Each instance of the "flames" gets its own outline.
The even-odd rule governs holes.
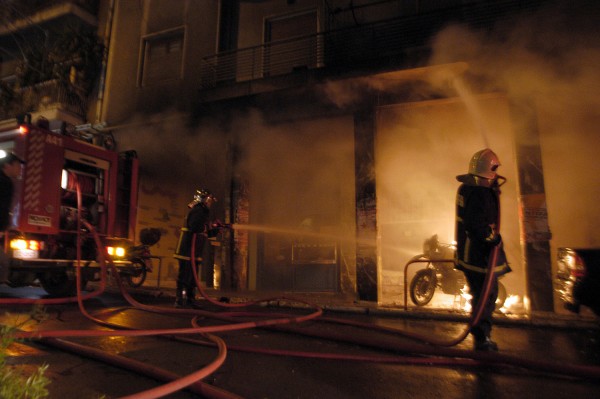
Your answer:
[[[509,295],[505,301],[504,306],[499,311],[505,314],[511,314],[520,313],[520,311],[523,307],[524,305],[519,295]]]
[[[471,302],[472,296],[469,292],[468,286],[466,285],[461,289],[461,293],[453,298],[451,295],[445,295],[436,293],[430,305],[435,308],[450,308],[453,310],[457,310],[468,313],[472,310]],[[519,295],[508,295],[502,307],[498,311],[505,315],[518,314],[522,313],[524,306],[523,301]]]

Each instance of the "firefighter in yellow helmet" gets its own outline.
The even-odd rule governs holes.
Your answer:
[[[202,256],[204,247],[209,234],[211,234],[211,229],[209,221],[210,209],[216,199],[207,189],[201,189],[196,191],[192,201],[188,205],[189,210],[187,214],[180,232],[180,236],[174,256],[179,262],[179,267],[176,290],[176,307],[198,307],[197,303],[194,301],[195,295],[196,284],[192,268],[191,255],[193,245],[196,259],[196,266],[202,261]],[[196,239],[193,243],[193,237],[196,233]]]
[[[456,221],[455,238],[457,245],[456,257],[457,269],[462,270],[466,277],[472,299],[471,303],[473,311],[477,308],[485,288],[484,284],[488,267],[494,267],[494,274],[490,292],[478,323],[472,326],[471,333],[474,339],[474,346],[475,350],[494,351],[498,350],[497,344],[491,339],[492,318],[498,293],[498,284],[497,277],[510,271],[502,244],[502,239],[498,231],[500,214],[499,201],[499,187],[498,180],[503,178],[497,174],[497,168],[501,165],[497,156],[492,150],[487,148],[475,153],[470,161],[468,174],[457,176],[457,180],[461,183],[457,193],[456,202]],[[495,264],[489,265],[495,247],[498,247]]]

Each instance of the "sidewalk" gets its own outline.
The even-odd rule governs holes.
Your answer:
[[[462,311],[444,309],[408,307],[406,311],[404,307],[381,305],[368,301],[360,301],[341,294],[316,292],[312,293],[286,292],[234,292],[221,290],[207,289],[207,294],[212,298],[218,299],[225,298],[232,303],[241,303],[267,299],[263,306],[287,308],[305,308],[315,305],[321,307],[325,312],[357,314],[392,317],[459,322],[468,322],[470,315]],[[562,314],[538,311],[527,315],[517,315],[505,314],[497,312],[494,316],[494,322],[499,325],[512,325],[522,327],[573,329],[600,329],[600,319],[592,315]],[[135,291],[150,296],[165,296],[175,298],[175,289],[164,287],[159,290],[151,287],[140,287]]]

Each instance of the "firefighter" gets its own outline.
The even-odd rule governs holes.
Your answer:
[[[12,152],[8,152],[4,157],[0,158],[0,234],[3,234],[6,229],[10,226],[11,209],[14,186],[13,180],[20,178],[22,166],[25,161]],[[7,282],[9,277],[8,262],[8,258],[4,251],[0,249],[0,284]]]
[[[498,157],[492,150],[487,148],[475,153],[470,160],[468,174],[457,176],[457,180],[461,183],[457,193],[456,202],[456,222],[455,239],[457,244],[456,257],[457,269],[464,271],[472,298],[471,304],[473,313],[478,306],[485,288],[484,284],[488,267],[494,267],[494,273],[488,298],[484,305],[480,319],[470,330],[474,340],[474,350],[497,351],[499,346],[491,339],[492,318],[498,293],[498,277],[510,271],[503,248],[501,236],[498,231],[500,214],[499,201],[499,180],[506,180],[495,172],[500,165]],[[495,265],[488,265],[495,254]]]
[[[194,245],[195,256],[196,260],[201,261],[201,257],[209,234],[213,235],[213,230],[209,224],[209,218],[211,205],[217,200],[207,189],[201,189],[196,191],[192,201],[188,205],[189,210],[180,233],[179,241],[174,256],[179,262],[179,268],[177,280],[175,307],[198,307],[197,303],[194,301],[196,284],[192,268],[191,257],[192,246]],[[196,241],[192,242],[193,234],[196,234]]]

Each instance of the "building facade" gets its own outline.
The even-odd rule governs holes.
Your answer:
[[[120,147],[137,149],[142,165],[138,227],[160,227],[164,236],[153,252],[163,257],[160,285],[172,284],[178,266],[171,257],[188,201],[196,188],[205,187],[217,194],[216,217],[234,226],[211,244],[213,267],[204,267],[202,277],[207,286],[240,291],[325,292],[354,299],[404,306],[404,290],[420,265],[407,265],[411,258],[423,252],[423,241],[436,234],[443,243],[453,241],[456,175],[465,173],[472,153],[489,146],[499,155],[507,182],[502,189],[502,233],[513,272],[502,279],[514,312],[561,310],[552,290],[556,249],[563,246],[599,246],[600,236],[592,224],[599,214],[592,201],[599,189],[591,143],[599,134],[593,129],[598,116],[595,90],[599,77],[593,72],[599,49],[594,18],[599,12],[594,2],[530,1],[365,1],[308,0],[222,1],[109,0],[99,1],[97,31],[108,51],[89,121],[111,131]],[[438,293],[432,306],[457,308],[465,304],[458,296]]]

